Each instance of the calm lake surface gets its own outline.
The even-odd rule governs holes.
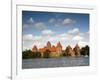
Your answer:
[[[83,57],[70,57],[56,58],[50,58],[46,59],[42,58],[36,59],[23,59],[22,62],[22,69],[26,69],[37,68],[47,68],[60,67],[69,67],[82,66],[89,66],[89,57],[85,57],[81,56]]]

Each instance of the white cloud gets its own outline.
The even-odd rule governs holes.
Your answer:
[[[33,36],[34,40],[41,40],[42,38],[42,36],[34,36],[34,38]]]
[[[27,20],[28,24],[34,24],[34,21],[32,17],[30,17],[28,21]]]
[[[78,28],[74,28],[74,29],[68,31],[68,33],[73,34],[79,33],[80,32]]]
[[[63,33],[58,36],[64,37],[67,37],[67,33]]]
[[[49,37],[49,39],[48,40],[52,42],[54,42],[58,40],[57,36],[53,36],[55,37]]]
[[[83,41],[79,41],[78,43],[80,47],[85,47],[83,46],[89,45],[89,42]]]
[[[72,35],[67,33],[63,33],[58,36],[64,37],[71,38],[74,36]]]
[[[52,18],[49,20],[49,23],[54,24],[52,23],[56,23],[56,19]]]
[[[81,32],[77,35],[83,36],[86,34]]]
[[[39,46],[42,42],[41,42],[43,38],[41,37],[43,36],[34,36],[31,34],[25,34],[27,35],[23,35],[23,50],[27,49],[31,49],[34,43],[35,46],[35,44]],[[43,44],[42,43],[42,45],[43,45]]]
[[[46,29],[46,25],[42,22],[38,22],[36,23],[35,23],[33,27],[34,27],[41,30],[42,29]]]
[[[29,41],[27,42],[34,41],[42,41],[40,40],[44,37],[42,36],[34,36],[31,34],[25,34],[27,35],[23,35],[23,39],[23,43],[26,43],[24,41]]]
[[[63,37],[59,39],[63,40],[67,40],[69,38],[65,37]]]
[[[43,30],[47,28],[45,24],[46,23],[40,22],[36,22],[38,23],[30,24],[32,23],[28,24],[23,24],[23,28],[28,28],[29,27],[41,30]]]
[[[51,18],[51,20],[50,18],[48,22],[51,24],[53,24],[58,27],[59,27],[71,24],[76,23],[76,21],[72,19],[68,18],[62,19],[64,20],[60,19]]]
[[[64,25],[71,24],[75,23],[76,21],[69,18],[65,18],[67,19],[64,19],[62,24]]]
[[[25,34],[27,35],[23,35],[23,50],[27,49],[31,49],[32,47],[33,42],[34,38],[35,37],[31,34]]]
[[[33,40],[33,35],[31,34],[26,34],[28,35],[23,35],[23,40],[25,41],[29,41]]]
[[[43,30],[41,29],[46,29],[47,27],[44,22],[35,22],[33,18],[31,16],[28,21],[27,19],[27,22],[23,24],[23,28],[34,27],[32,28]]]
[[[79,41],[83,39],[83,37],[76,35],[78,36],[73,37],[73,40]]]
[[[47,29],[42,31],[42,35],[53,35],[55,32],[51,30]]]

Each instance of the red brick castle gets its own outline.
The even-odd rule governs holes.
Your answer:
[[[39,51],[43,57],[43,53],[47,50],[49,50],[51,54],[55,55],[59,55],[62,54],[62,50],[63,52],[62,47],[62,46],[60,42],[57,43],[55,47],[55,45],[50,45],[52,44],[48,41],[46,45],[47,46],[42,47],[44,48],[39,48],[39,50],[35,44],[32,48],[32,52],[36,52]],[[78,44],[76,44],[76,46],[72,49],[70,45],[68,46],[67,46],[66,50],[66,54],[69,56],[80,56],[80,48]]]

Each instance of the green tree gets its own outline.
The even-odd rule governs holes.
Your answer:
[[[62,57],[66,57],[67,56],[66,51],[63,50],[62,53]]]
[[[85,47],[86,52],[85,52],[89,57],[89,46],[87,44]]]
[[[41,53],[39,52],[33,52],[32,58],[41,58]]]
[[[88,55],[89,57],[89,46],[87,44],[86,46],[81,48],[81,55]]]
[[[85,55],[86,54],[85,51],[85,47],[82,47],[81,50],[81,55]]]
[[[50,58],[50,51],[48,50],[46,50],[43,55],[44,58]]]
[[[32,58],[32,53],[34,53],[30,50],[26,50],[22,52],[22,57],[23,59],[27,59]]]
[[[22,58],[24,59],[37,58],[41,58],[41,53],[39,52],[33,52],[30,50],[26,50],[22,52]]]

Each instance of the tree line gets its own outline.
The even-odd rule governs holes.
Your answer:
[[[50,53],[50,52],[51,51],[47,50],[43,53],[43,57],[40,52],[36,51],[38,52],[32,52],[32,50],[26,50],[22,52],[22,58],[25,59],[38,58],[51,58]],[[80,54],[84,56],[87,55],[89,56],[89,46],[87,44],[86,46],[81,48],[80,50]],[[67,56],[65,51],[66,51],[65,49],[63,52],[62,50],[62,54],[58,57],[66,57]]]

